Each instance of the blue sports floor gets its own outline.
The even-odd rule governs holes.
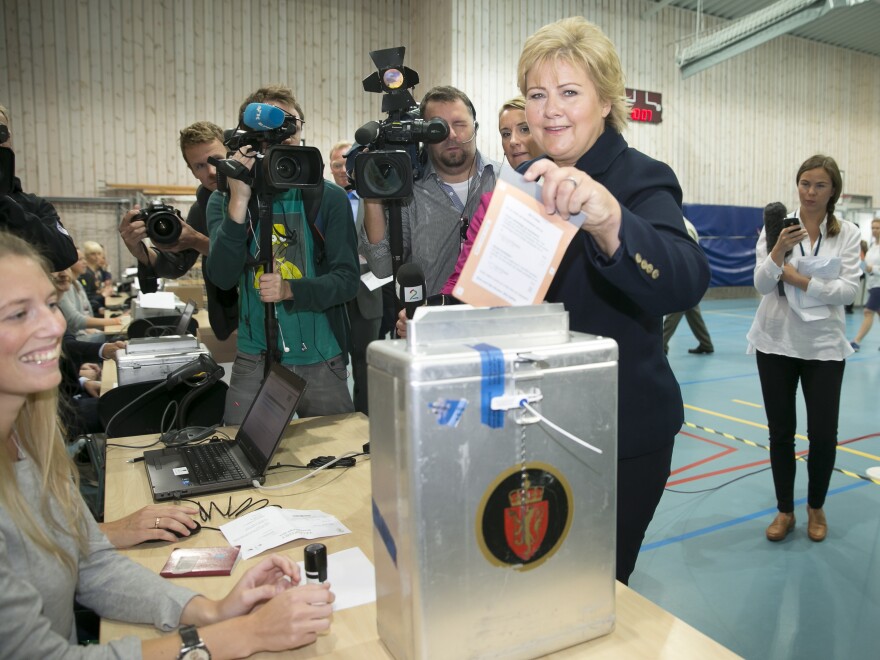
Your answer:
[[[830,531],[824,543],[813,543],[806,535],[806,464],[799,462],[796,486],[796,528],[783,543],[770,543],[763,534],[776,512],[767,445],[766,421],[754,357],[745,354],[747,333],[757,306],[757,299],[707,300],[700,306],[716,348],[713,355],[691,355],[686,351],[697,344],[683,318],[670,343],[669,360],[683,390],[686,424],[677,438],[671,480],[649,529],[630,586],[748,660],[828,660],[850,658],[880,658],[880,485],[866,477],[866,469],[880,465],[880,323],[863,341],[861,351],[847,360],[843,387],[836,467],[825,506]],[[807,452],[805,411],[799,394],[798,452]],[[847,316],[847,337],[853,338],[863,317],[861,308]]]

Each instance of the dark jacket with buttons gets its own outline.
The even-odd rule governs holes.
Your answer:
[[[662,350],[662,321],[665,314],[690,309],[699,303],[708,286],[710,273],[707,258],[699,246],[688,236],[683,222],[681,188],[671,168],[631,148],[619,133],[608,127],[593,146],[575,165],[608,189],[621,205],[620,249],[610,258],[603,254],[588,233],[579,231],[567,250],[545,299],[563,303],[570,315],[570,329],[614,338],[619,346],[619,458],[627,458],[650,453],[672,443],[683,422],[683,405],[680,389]]]

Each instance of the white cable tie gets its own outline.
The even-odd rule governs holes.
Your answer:
[[[276,490],[293,486],[314,476],[319,472],[333,465],[342,459],[358,455],[357,452],[346,452],[346,453],[327,463],[298,479],[287,483],[271,486],[267,486],[260,484],[258,480],[253,480],[252,483],[253,487],[262,490]]]
[[[523,407],[536,416],[543,422],[561,434],[586,448],[600,454],[604,453],[601,449],[596,447],[577,437],[555,424],[545,417],[533,407],[526,402],[523,402]]]

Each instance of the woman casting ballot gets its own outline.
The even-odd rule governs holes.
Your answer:
[[[0,659],[63,658],[182,658],[182,637],[175,634],[149,640],[127,637],[103,645],[78,646],[74,621],[74,599],[103,617],[137,623],[150,623],[167,632],[179,627],[182,633],[203,643],[214,660],[245,657],[259,651],[280,651],[308,644],[330,626],[332,595],[326,584],[300,586],[299,566],[283,555],[270,556],[247,571],[224,599],[214,601],[164,579],[118,553],[99,530],[85,506],[78,489],[78,474],[66,450],[56,415],[60,375],[58,363],[65,322],[58,306],[58,294],[41,257],[25,241],[0,231],[0,281],[8,284],[0,289],[0,585]]]
[[[629,147],[621,134],[628,118],[623,71],[614,45],[598,27],[581,17],[573,17],[542,27],[526,41],[518,66],[518,82],[525,99],[525,114],[534,147],[546,157],[519,166],[528,181],[543,179],[543,201],[547,212],[565,218],[583,211],[584,219],[578,233],[569,246],[546,296],[547,301],[564,303],[573,330],[614,338],[619,345],[618,404],[617,580],[627,583],[633,570],[643,537],[662,495],[670,470],[673,442],[684,420],[681,392],[662,350],[662,315],[688,309],[699,302],[709,283],[707,257],[686,232],[681,209],[682,191],[671,168]],[[482,217],[475,214],[462,253],[470,249]],[[461,258],[442,293],[451,293],[463,265]]]

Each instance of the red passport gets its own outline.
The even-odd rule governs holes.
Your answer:
[[[164,577],[188,577],[229,576],[239,558],[240,546],[228,546],[226,547],[187,548],[175,548],[159,574]]]

